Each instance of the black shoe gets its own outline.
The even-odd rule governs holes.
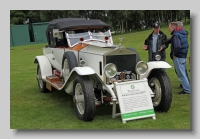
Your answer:
[[[190,93],[182,91],[178,93],[179,95],[184,94],[190,94]]]

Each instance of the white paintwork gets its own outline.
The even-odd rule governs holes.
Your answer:
[[[34,60],[34,63],[39,63],[40,69],[41,69],[42,79],[46,79],[46,76],[48,76],[52,75],[52,69],[51,64],[46,56],[36,56]]]
[[[47,53],[44,55],[50,54],[54,55],[55,60],[57,61],[59,65],[62,65],[62,61],[63,55],[65,51],[65,49],[61,48],[48,48],[50,49],[49,53]],[[47,50],[47,48],[44,48],[43,51]]]
[[[85,64],[82,66],[87,66],[92,68],[101,79],[102,81],[103,79],[103,74],[104,76],[103,70],[103,56],[101,55],[97,55],[89,53],[79,52],[79,59],[81,59],[85,61]],[[100,75],[100,71],[99,62],[101,62],[102,64],[102,70],[101,68],[102,72],[102,75]]]
[[[81,52],[90,53],[98,55],[103,55],[108,52],[113,50],[115,48],[104,48],[96,46],[94,46],[94,43],[90,43],[92,44],[89,43],[87,44],[91,44],[79,51]],[[100,44],[99,45],[102,43],[100,42],[99,41]]]
[[[73,83],[74,77],[72,77],[74,72],[75,72],[79,75],[84,76],[82,75],[86,75],[90,76],[96,74],[94,70],[92,68],[88,67],[76,67],[74,68],[73,68],[64,84],[64,86],[62,86],[66,88],[64,88],[66,92],[66,93],[71,94],[73,93]],[[58,89],[61,90],[62,88]]]
[[[48,58],[51,63],[53,67],[61,71],[61,64],[59,64],[57,60],[56,60],[54,55],[52,54],[46,54],[45,56]]]
[[[117,101],[117,95],[116,97],[114,90],[113,92],[114,84],[108,85],[104,83],[104,86],[103,86],[105,90],[106,90],[110,93],[112,97],[112,101]]]
[[[54,68],[56,68],[56,69],[61,71],[62,69],[62,62],[63,56],[66,51],[72,51],[72,50],[61,48],[43,48],[43,52],[46,57],[47,55],[47,57]],[[77,59],[78,59],[78,53],[77,51],[73,51]]]
[[[144,75],[140,75],[139,78],[140,79],[147,78],[150,73],[153,69],[164,68],[169,68],[173,67],[166,62],[164,61],[151,61],[153,62],[148,62],[147,65],[148,65],[148,69],[146,73]]]
[[[70,72],[73,73],[75,71],[76,71],[78,75],[90,75],[95,74],[95,71],[90,67],[77,67],[73,68],[74,69]]]

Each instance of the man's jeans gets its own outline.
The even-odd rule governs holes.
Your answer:
[[[185,58],[177,58],[177,57],[173,59],[174,67],[176,71],[178,77],[180,81],[182,86],[183,86],[183,91],[189,93],[190,93],[190,83],[189,83],[186,71],[186,67],[187,59]]]

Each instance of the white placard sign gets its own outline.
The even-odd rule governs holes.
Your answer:
[[[151,90],[149,86],[148,85],[147,80],[146,78],[142,80],[138,80],[127,82],[123,82],[119,83],[115,82],[115,89],[117,93],[118,97],[119,104],[121,113],[122,122],[125,123],[127,122],[125,121],[131,120],[143,118],[152,117],[154,120],[155,118],[155,114],[152,102],[151,95],[150,97]]]

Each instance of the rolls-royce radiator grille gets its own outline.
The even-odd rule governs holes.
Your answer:
[[[116,55],[106,56],[106,64],[111,63],[115,64],[117,66],[118,72],[126,71],[130,71],[134,73],[135,73],[135,65],[137,64],[136,61],[136,54],[132,54],[134,55]]]

